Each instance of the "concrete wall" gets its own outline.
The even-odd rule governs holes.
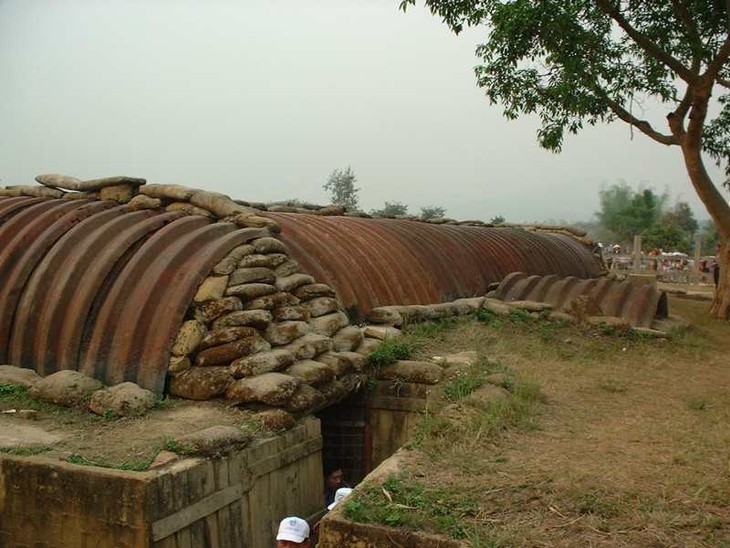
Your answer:
[[[39,456],[30,458],[3,456],[0,460],[0,546],[45,548],[126,547],[143,547],[170,548],[203,546],[256,548],[272,546],[278,522],[287,515],[311,515],[322,509],[321,433],[318,419],[306,419],[298,426],[277,437],[260,441],[246,449],[217,459],[188,458],[159,470],[137,473],[74,465]]]

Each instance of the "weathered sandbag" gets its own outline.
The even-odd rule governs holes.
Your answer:
[[[278,253],[268,254],[262,254],[254,253],[245,256],[239,261],[239,266],[243,268],[254,267],[258,267],[275,268],[286,262],[290,258],[285,254]]]
[[[314,282],[314,278],[309,275],[300,273],[297,273],[282,277],[276,279],[275,285],[279,291],[292,292],[301,286],[315,283]]]
[[[260,267],[251,267],[249,268],[239,268],[233,271],[229,279],[230,285],[237,285],[258,282],[268,284],[273,284],[277,281],[273,272],[270,268]],[[277,289],[282,290],[277,285]]]
[[[355,391],[360,384],[364,382],[364,377],[354,374],[350,374],[332,381],[323,385],[318,386],[318,390],[323,394],[328,405],[332,405],[340,401]]]
[[[258,422],[263,430],[276,432],[291,429],[296,425],[296,420],[292,414],[282,409],[273,408],[275,409],[268,409],[254,414],[253,419]]]
[[[292,413],[299,414],[310,414],[323,406],[326,402],[324,395],[318,390],[307,384],[301,384],[286,405],[286,410]]]
[[[286,370],[287,374],[299,379],[303,382],[312,385],[317,385],[331,381],[335,376],[334,370],[329,365],[313,360],[303,360],[295,363]]]
[[[364,327],[363,332],[364,336],[370,337],[376,339],[383,340],[397,338],[402,336],[402,332],[398,329],[394,327],[388,326],[368,325]]]
[[[139,193],[154,198],[164,200],[181,201],[185,202],[189,200],[196,191],[196,189],[191,188],[176,184],[147,184],[139,188]]]
[[[547,303],[525,300],[519,301],[511,301],[504,303],[514,308],[525,310],[532,312],[541,312],[545,310],[550,310],[554,307]]]
[[[226,290],[226,295],[239,297],[244,302],[275,293],[278,290],[272,285],[260,283],[249,283],[232,286],[229,286]]]
[[[316,318],[339,310],[340,308],[339,302],[335,299],[330,297],[317,297],[302,303],[301,306],[310,312],[312,318]]]
[[[310,324],[313,332],[330,337],[342,328],[350,324],[347,315],[343,312],[339,311],[334,313],[329,314],[310,320]]]
[[[327,352],[332,350],[333,344],[330,338],[319,334],[309,333],[281,348],[288,350],[294,354],[297,359],[310,359],[322,353]]]
[[[442,368],[435,364],[427,362],[404,360],[399,361],[379,368],[376,373],[377,378],[385,380],[401,380],[407,382],[411,382],[425,384],[435,384],[439,382],[442,376],[443,372]]]
[[[205,349],[233,342],[240,339],[259,336],[258,331],[252,327],[238,326],[230,326],[212,330],[208,332],[200,342],[198,346],[198,350],[205,350]]]
[[[257,334],[246,338],[204,350],[197,355],[195,362],[197,366],[211,366],[225,364],[229,364],[236,359],[243,356],[266,350],[270,350],[270,344]]]
[[[176,376],[192,367],[192,362],[189,356],[179,356],[171,355],[168,364],[168,373],[172,376]]]
[[[34,370],[10,365],[0,365],[0,384],[13,384],[28,387],[32,386],[42,378]]]
[[[229,254],[216,264],[213,268],[213,273],[220,276],[224,275],[229,276],[238,268],[238,264],[239,260],[234,256]],[[229,280],[229,285],[237,285],[234,283]]]
[[[157,400],[154,394],[150,391],[142,388],[137,384],[130,382],[126,382],[104,389],[98,390],[92,394],[89,404],[89,409],[93,412],[99,415],[104,415],[105,413],[112,412],[120,416],[136,416],[142,414],[151,409],[156,405]]]
[[[470,394],[461,400],[463,403],[482,409],[488,408],[491,404],[508,400],[510,397],[510,393],[502,387],[488,383]]]
[[[255,252],[262,254],[275,253],[286,254],[288,250],[281,240],[271,237],[264,237],[255,240],[250,244],[254,246]]]
[[[198,207],[187,202],[173,202],[164,206],[164,210],[168,212],[183,212],[192,215],[196,215],[213,218],[213,214],[209,211],[205,209]]]
[[[311,318],[311,314],[301,306],[285,306],[274,309],[272,312],[274,320],[279,321],[309,321]]]
[[[317,361],[324,363],[332,367],[337,377],[341,376],[346,373],[353,371],[359,372],[363,370],[366,364],[366,359],[363,355],[353,352],[328,352],[317,356]]]
[[[77,178],[60,174],[43,174],[35,177],[36,181],[44,186],[56,188],[61,188],[69,190],[80,190],[81,180]]]
[[[258,376],[241,379],[232,383],[226,392],[226,398],[238,403],[259,402],[275,406],[282,406],[286,404],[300,385],[301,381],[288,375],[277,373],[268,373]]]
[[[228,283],[228,276],[211,276],[204,280],[199,287],[193,299],[194,303],[199,303],[222,298],[225,294]]]
[[[370,354],[382,344],[382,341],[368,337],[364,337],[362,343],[357,347],[355,351],[360,354],[366,356]]]
[[[303,301],[304,301],[318,297],[335,297],[335,291],[326,284],[316,283],[301,286],[294,291],[294,295]]]
[[[238,246],[232,250],[228,253],[227,257],[231,257],[239,262],[246,256],[254,253],[254,247],[250,244],[243,244]]]
[[[233,312],[224,315],[216,319],[213,323],[213,329],[217,329],[234,326],[249,326],[261,330],[265,329],[272,320],[272,314],[266,310],[247,310]]]
[[[486,297],[483,304],[483,309],[498,315],[508,315],[511,311],[510,307],[506,305],[503,301],[497,299]]]
[[[275,293],[256,298],[246,303],[243,307],[245,310],[262,309],[270,310],[285,306],[294,306],[300,304],[300,301],[290,293],[282,292]]]
[[[247,377],[259,375],[266,373],[278,371],[294,363],[295,359],[294,355],[290,351],[279,348],[264,352],[261,352],[240,358],[231,363],[230,367],[230,371],[233,376],[237,378]]]
[[[237,297],[224,297],[224,298],[206,302],[197,306],[195,310],[195,318],[204,323],[208,323],[225,314],[242,310],[243,306],[241,300]]]
[[[170,384],[170,394],[174,396],[188,399],[201,400],[207,400],[218,396],[224,393],[228,387],[234,380],[229,372],[229,368],[224,366],[216,366],[214,367],[193,367],[176,376],[172,377]]]
[[[134,210],[157,209],[161,207],[161,200],[157,198],[153,198],[145,195],[139,194],[131,199],[128,203],[129,207]]]
[[[338,352],[345,352],[350,351],[356,348],[361,344],[364,337],[362,329],[355,325],[350,325],[345,327],[344,327],[332,336],[333,346],[334,350]]]
[[[173,438],[173,442],[179,447],[184,449],[186,455],[218,456],[234,449],[240,449],[246,446],[252,439],[252,435],[235,426],[217,425]]]
[[[65,193],[62,191],[55,188],[51,188],[43,186],[33,186],[19,185],[15,186],[7,187],[6,191],[11,191],[7,195],[11,195],[20,196],[20,195],[36,197],[59,198],[64,197]]]
[[[238,215],[243,213],[256,214],[255,210],[236,203],[227,195],[211,191],[197,190],[189,199],[190,203],[194,205],[210,211],[217,217],[222,218]]]
[[[312,330],[307,322],[299,321],[284,321],[286,322],[273,323],[268,326],[263,335],[266,340],[273,345],[280,346],[285,345],[302,336]]]
[[[207,333],[207,329],[204,323],[197,320],[189,320],[183,323],[172,346],[171,351],[174,356],[187,356],[196,350]]]
[[[400,309],[404,307],[394,306],[374,307],[368,314],[368,320],[375,324],[385,324],[399,327],[403,325],[403,318]]]
[[[290,259],[284,262],[275,268],[274,271],[277,277],[285,277],[300,272],[300,267],[297,261]]]
[[[41,379],[29,388],[29,395],[34,398],[50,402],[59,405],[71,407],[85,404],[94,392],[104,387],[101,382],[74,370],[62,370]]]

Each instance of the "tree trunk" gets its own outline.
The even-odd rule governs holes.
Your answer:
[[[730,320],[730,240],[725,240],[720,246],[717,255],[717,259],[720,266],[720,274],[717,287],[716,287],[714,299],[710,308],[710,314],[718,318]]]

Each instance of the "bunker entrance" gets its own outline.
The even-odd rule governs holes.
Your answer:
[[[367,394],[354,394],[337,404],[322,410],[317,415],[321,422],[323,470],[325,474],[335,468],[342,468],[344,481],[349,485],[354,485],[362,480],[372,468],[372,457],[370,431],[368,424]]]

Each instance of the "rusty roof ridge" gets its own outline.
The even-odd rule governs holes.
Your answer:
[[[300,202],[296,200],[285,200],[266,203],[235,199],[225,194],[176,184],[149,183],[146,179],[126,176],[117,176],[85,180],[62,174],[43,174],[34,178],[42,186],[10,186],[0,189],[0,196],[25,196],[63,198],[113,199],[123,187],[128,189],[126,200],[116,200],[124,203],[142,195],[159,201],[144,207],[151,209],[155,207],[167,210],[181,210],[196,214],[204,214],[205,210],[214,217],[234,223],[243,228],[269,228],[276,232],[280,230],[270,219],[267,223],[261,216],[262,212],[303,214],[401,220],[433,224],[520,229],[531,231],[566,234],[577,239],[586,245],[593,246],[585,231],[576,227],[538,223],[491,223],[477,219],[459,220],[448,218],[426,219],[413,215],[390,215],[368,214],[362,211],[332,204],[324,205]]]

